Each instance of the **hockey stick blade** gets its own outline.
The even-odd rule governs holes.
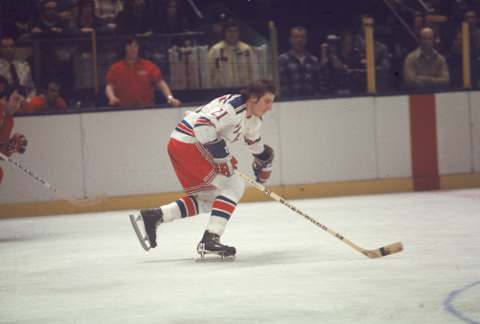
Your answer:
[[[73,205],[80,208],[90,207],[98,204],[102,202],[106,197],[105,195],[101,195],[93,198],[88,198],[78,199],[74,198],[70,195],[60,190],[48,182],[43,178],[39,176],[31,170],[19,163],[18,161],[14,160],[0,152],[0,158],[6,161],[19,170],[23,172],[37,181],[57,195],[60,198],[64,199]]]
[[[269,190],[264,186],[237,170],[235,170],[235,174],[257,189],[265,194],[265,195],[289,208],[295,212],[331,235],[335,237],[355,250],[370,258],[377,258],[400,252],[403,250],[403,244],[400,242],[393,243],[374,250],[367,250],[361,247],[337,232],[331,229],[310,216],[295,206],[290,202],[273,192]]]
[[[403,250],[403,246],[402,242],[396,242],[389,245],[387,245],[378,249],[372,250],[362,250],[362,253],[366,256],[370,258],[378,258],[386,256],[392,254],[400,252]]]
[[[106,195],[105,194],[90,198],[77,199],[67,198],[67,201],[73,205],[80,208],[84,208],[93,206],[97,205],[101,203],[106,199]]]

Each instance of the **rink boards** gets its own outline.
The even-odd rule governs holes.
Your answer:
[[[263,139],[277,152],[270,187],[287,198],[331,196],[336,195],[475,187],[480,185],[480,92],[455,92],[421,96],[371,97],[283,102],[275,103],[273,111],[264,118]],[[44,116],[16,117],[14,131],[25,134],[29,142],[28,150],[23,156],[15,155],[15,159],[70,195],[80,198],[106,194],[109,198],[89,210],[93,211],[134,208],[153,205],[172,199],[181,191],[166,152],[166,145],[171,131],[186,111],[196,107],[181,109],[154,109]],[[62,202],[43,186],[5,163],[1,163],[6,173],[0,188],[0,217],[23,216],[77,212],[83,211]],[[235,144],[233,150],[240,163],[241,170],[250,172],[251,156],[242,145]],[[246,200],[258,200],[263,196],[250,189],[246,195]]]

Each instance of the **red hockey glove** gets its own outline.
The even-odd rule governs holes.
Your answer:
[[[7,146],[7,155],[10,155],[16,152],[22,154],[26,151],[26,149],[28,142],[25,137],[25,136],[21,134],[15,133],[11,138],[8,143]]]
[[[214,164],[215,170],[217,173],[222,174],[228,177],[232,176],[236,168],[238,163],[235,157],[231,156],[228,149],[225,140],[221,139],[217,139],[213,141],[205,144],[204,146],[211,156]]]
[[[272,164],[274,156],[274,152],[272,148],[268,145],[264,145],[264,151],[260,154],[254,155],[254,160],[252,166],[254,173],[256,177],[256,181],[260,183],[265,183],[271,175],[272,169]]]

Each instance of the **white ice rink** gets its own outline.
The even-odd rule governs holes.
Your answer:
[[[0,220],[0,323],[101,323],[170,323],[175,324],[246,323],[410,323],[480,323],[480,189],[472,190],[414,193],[293,201],[296,205],[321,222],[365,248],[372,249],[401,240],[405,247],[404,252],[378,259],[368,259],[277,202],[240,204],[222,239],[224,243],[233,245],[239,250],[235,262],[194,263],[196,243],[201,238],[207,219],[205,215],[159,226],[158,248],[148,253],[142,250],[131,227],[127,212]]]

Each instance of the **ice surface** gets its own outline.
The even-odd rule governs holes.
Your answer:
[[[238,248],[235,262],[195,263],[195,249],[208,219],[205,215],[161,225],[158,232],[158,247],[147,253],[141,248],[130,224],[129,211],[84,215],[0,220],[0,323],[171,323],[176,324],[197,323],[296,323],[480,323],[480,189],[471,190],[397,194],[293,201],[296,205],[316,219],[364,248],[373,249],[401,240],[405,247],[404,252],[378,259],[368,259],[277,202],[240,204],[221,240]]]

